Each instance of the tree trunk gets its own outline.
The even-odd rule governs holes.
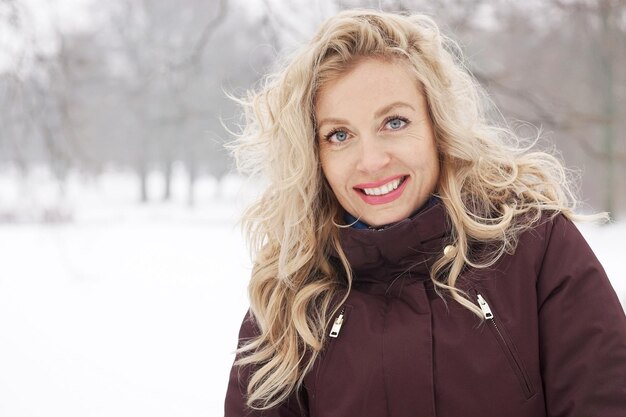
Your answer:
[[[173,165],[171,161],[166,161],[163,174],[164,176],[164,187],[162,201],[171,201],[171,194],[172,172],[172,165]]]
[[[187,202],[189,207],[195,207],[195,184],[197,176],[196,168],[194,163],[190,163],[187,168],[188,168],[188,192],[187,197],[188,195]]]
[[[147,175],[147,169],[145,166],[141,166],[138,173],[140,181],[140,202],[143,203],[147,203],[148,201]]]
[[[601,11],[602,25],[602,35],[603,41],[600,64],[602,69],[602,95],[604,111],[606,121],[603,127],[604,147],[604,152],[606,160],[605,169],[605,195],[604,210],[608,211],[613,217],[616,214],[615,209],[615,160],[614,156],[615,148],[615,131],[614,126],[616,114],[613,66],[613,48],[615,47],[614,34],[611,25],[609,7],[602,7]]]

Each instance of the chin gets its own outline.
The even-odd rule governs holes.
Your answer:
[[[410,213],[405,214],[404,212],[401,213],[389,213],[382,215],[375,215],[364,217],[363,216],[362,220],[369,225],[375,227],[379,227],[398,222],[405,219],[409,217]]]

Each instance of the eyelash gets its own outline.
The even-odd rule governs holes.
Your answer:
[[[334,128],[323,137],[328,141],[330,141],[330,138],[335,134],[339,132],[345,132],[345,130],[340,128]]]
[[[391,121],[396,119],[400,120],[406,124],[403,127],[409,124],[410,120],[402,116],[398,115],[394,115],[387,117],[384,121],[384,125],[386,125]],[[339,132],[345,132],[345,130],[341,128],[334,128],[324,136],[325,140],[330,142],[330,138],[334,135]],[[399,129],[395,129],[393,130],[397,130]]]
[[[410,120],[402,116],[398,115],[392,115],[394,116],[390,116],[384,120],[384,125],[388,124],[391,121],[397,119],[402,121],[406,124],[403,127],[409,124],[410,122]],[[397,130],[399,129],[395,129],[393,130]]]

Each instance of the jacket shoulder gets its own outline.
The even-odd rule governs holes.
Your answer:
[[[580,280],[593,280],[600,281],[603,286],[611,287],[604,269],[586,240],[573,221],[561,213],[546,213],[534,230],[542,247],[542,257],[537,285],[539,300],[540,305],[552,291],[565,284],[574,284]]]
[[[576,226],[560,213],[538,227],[543,230],[545,250],[536,284],[537,290],[540,358],[548,415],[591,415],[614,416],[622,415],[626,405],[626,387],[624,383],[626,372],[626,319],[624,312],[603,268],[590,247]]]

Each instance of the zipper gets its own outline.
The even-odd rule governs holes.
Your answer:
[[[483,313],[485,319],[491,320],[494,317],[492,312],[488,304],[482,296],[481,294],[478,294],[477,297],[479,305]]]
[[[345,307],[343,307],[339,315],[336,319],[333,325],[329,334],[330,337],[337,338],[341,329],[343,322],[345,310]]]
[[[338,314],[336,313],[329,333],[321,352],[321,356],[318,361],[319,367],[314,373],[314,385],[313,392],[316,392],[322,385],[327,378],[337,379],[332,372],[337,369],[337,365],[343,363],[346,357],[351,355],[352,347],[344,343],[349,341],[345,337],[349,335],[350,319],[353,309],[352,305],[345,303],[338,308]],[[309,405],[311,410],[320,408],[320,395],[314,395]],[[339,339],[338,337],[342,329],[344,333],[344,339]],[[339,349],[340,357],[336,358],[337,353],[335,349]]]
[[[478,293],[477,296],[478,305],[483,313],[484,318],[489,322],[493,331],[504,350],[523,389],[527,399],[531,398],[534,394],[534,389],[526,372],[511,342],[507,338],[503,328],[499,327],[494,312],[482,295]]]

